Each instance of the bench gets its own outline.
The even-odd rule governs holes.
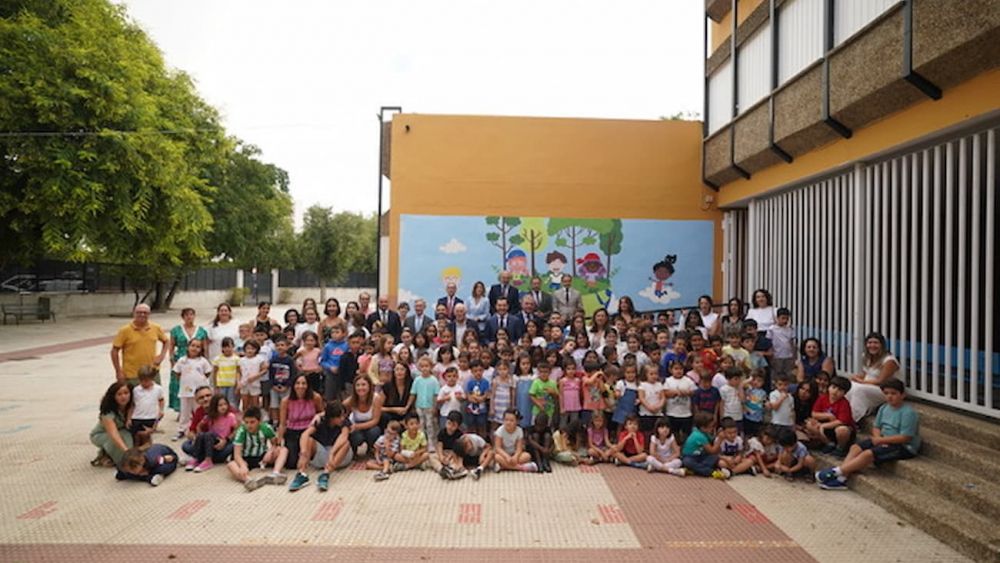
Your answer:
[[[43,322],[48,319],[55,321],[55,315],[50,306],[50,300],[44,297],[39,299],[37,303],[33,304],[6,304],[1,306],[3,317],[3,324],[6,325],[8,317],[14,317],[16,324],[19,324],[21,319],[25,318],[42,320]]]

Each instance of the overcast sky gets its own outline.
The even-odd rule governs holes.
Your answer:
[[[465,114],[654,119],[681,111],[700,112],[702,101],[701,62],[702,0],[504,0],[309,1],[207,0],[124,0],[130,14],[163,50],[168,65],[191,73],[202,96],[221,111],[227,130],[262,149],[265,159],[289,171],[297,216],[314,203],[350,210],[374,212],[377,203],[378,107],[401,105],[406,112],[430,114]]]

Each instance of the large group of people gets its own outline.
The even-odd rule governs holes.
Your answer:
[[[317,488],[327,490],[333,471],[362,462],[380,482],[407,470],[432,470],[449,480],[501,471],[551,473],[553,462],[566,465],[608,463],[679,476],[696,475],[727,479],[739,473],[816,481],[826,490],[845,489],[848,476],[871,465],[914,456],[920,448],[918,415],[906,402],[898,364],[879,333],[867,335],[859,374],[841,374],[816,337],[798,340],[789,309],[775,306],[768,290],[755,290],[748,308],[738,297],[718,308],[707,294],[690,310],[639,313],[628,295],[620,298],[614,315],[601,308],[586,316],[568,274],[556,288],[535,277],[520,291],[505,271],[490,288],[478,281],[464,300],[451,282],[430,309],[423,298],[393,308],[383,294],[373,304],[365,291],[343,308],[336,298],[319,305],[311,299],[274,320],[269,303],[260,303],[252,320],[237,322],[228,304],[219,305],[210,324],[198,326],[194,309],[181,310],[181,323],[166,332],[149,320],[149,307],[140,304],[114,340],[111,353],[116,379],[106,390],[91,440],[100,449],[93,465],[117,467],[117,477],[158,484],[178,467],[200,474],[220,463],[249,490],[286,481],[291,492],[307,486],[315,469]],[[169,407],[177,421],[181,455],[165,443],[153,444]],[[842,464],[820,470],[812,450],[844,458]],[[858,421],[874,415],[870,436],[859,441]],[[166,392],[160,385],[159,364],[169,359],[170,374]]]

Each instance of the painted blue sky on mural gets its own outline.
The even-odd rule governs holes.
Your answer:
[[[458,282],[460,298],[468,296],[475,281],[480,280],[490,286],[504,266],[514,273],[515,283],[526,289],[531,273],[534,253],[534,269],[546,284],[557,284],[560,271],[575,275],[574,285],[583,293],[587,311],[616,301],[619,296],[630,295],[640,310],[693,305],[701,294],[712,294],[713,223],[709,221],[610,219],[606,220],[521,217],[433,216],[403,214],[400,223],[399,299],[407,302],[419,296],[429,300],[443,296],[445,283],[449,280]]]

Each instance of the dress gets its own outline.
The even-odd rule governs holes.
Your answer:
[[[863,365],[862,369],[866,383],[852,382],[852,386],[846,396],[851,405],[852,414],[855,421],[860,420],[885,402],[885,398],[879,386],[873,382],[879,379],[883,366],[890,361],[899,365],[898,361],[892,354],[886,353],[881,359],[871,366]],[[898,378],[900,374],[898,370],[893,376]]]
[[[202,327],[196,327],[190,337],[182,325],[177,325],[171,329],[170,336],[174,343],[174,353],[171,359],[173,363],[186,356],[188,347],[192,340],[206,340],[208,336],[207,331]],[[168,391],[168,407],[175,411],[180,411],[180,401],[178,395],[180,387],[180,382],[179,375],[172,371],[171,374]]]
[[[465,302],[467,309],[467,318],[477,323],[477,331],[480,336],[484,335],[485,324],[489,314],[489,300],[485,295],[477,302],[471,297]]]
[[[124,454],[124,450],[122,450],[116,445],[107,432],[101,420],[99,420],[97,424],[92,430],[90,434],[90,441],[113,460],[116,465],[120,462]],[[133,438],[131,433],[126,429],[125,418],[119,412],[114,412],[101,415],[100,419],[109,419],[113,421],[123,441],[127,448],[133,447]]]

